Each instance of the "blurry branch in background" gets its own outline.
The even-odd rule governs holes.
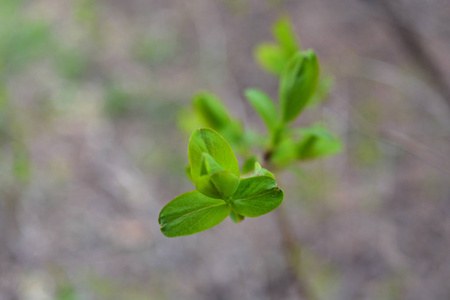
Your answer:
[[[445,75],[421,39],[418,32],[413,23],[408,21],[405,17],[401,16],[398,9],[394,7],[396,1],[388,0],[378,0],[376,2],[383,14],[388,17],[392,28],[399,38],[396,39],[411,57],[437,90],[443,97],[447,105],[450,107],[450,86],[445,80]]]
[[[400,132],[391,129],[385,128],[379,128],[378,135],[383,139],[385,139],[387,143],[399,148],[413,156],[420,161],[428,165],[441,172],[443,175],[450,176],[450,172],[448,171],[450,168],[450,164],[446,163],[448,159],[443,155],[439,154],[428,146]]]
[[[446,156],[436,151],[428,145],[413,138],[404,133],[391,128],[380,126],[367,119],[359,110],[354,107],[350,106],[349,107],[336,109],[327,108],[344,120],[347,120],[351,129],[355,130],[358,133],[371,139],[399,149],[414,157],[419,161],[439,171],[444,175],[449,176],[450,165],[447,161]],[[346,115],[347,110],[351,113],[352,117]],[[344,103],[344,99],[339,99],[339,102]]]
[[[384,84],[388,86],[392,87],[408,96],[412,100],[419,100],[415,103],[422,110],[427,112],[440,126],[443,130],[436,134],[435,138],[444,138],[450,134],[450,108],[443,103],[438,101],[424,102],[423,99],[442,99],[441,95],[437,93],[424,82],[410,74],[408,74],[393,65],[380,61],[365,59],[363,64],[368,67],[362,72],[354,71],[360,77]],[[377,130],[379,137],[371,136],[375,139],[381,138],[382,141],[386,143],[401,149],[444,174],[450,175],[449,171],[450,167],[444,154],[440,153],[425,142],[412,137],[411,134],[406,133],[384,126],[380,126]],[[349,108],[350,109],[360,125],[364,125],[361,131],[365,134],[372,131],[371,128],[375,128],[378,126],[372,123],[363,116],[357,109]]]
[[[423,81],[412,74],[406,72],[396,65],[387,63],[379,60],[369,59],[364,58],[362,63],[365,67],[364,72],[356,70],[351,71],[359,77],[380,83],[391,87],[406,95],[411,99],[416,102],[415,105],[420,106],[420,109],[429,113],[439,124],[443,129],[450,129],[450,106],[446,105],[445,101],[442,101],[442,95],[434,90],[429,84]],[[430,102],[426,102],[422,99],[434,99]],[[445,131],[442,136],[446,135]]]

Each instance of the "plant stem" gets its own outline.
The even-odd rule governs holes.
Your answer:
[[[292,230],[293,227],[290,221],[283,205],[280,205],[275,211],[275,217],[282,239],[281,244],[284,257],[289,274],[292,278],[297,292],[304,300],[318,300],[311,287],[306,277],[306,273],[303,269],[304,264],[301,261],[301,255],[304,247],[298,242],[294,233]],[[270,162],[272,151],[270,150],[264,154],[263,163],[264,167],[268,167],[276,173],[276,168],[274,167],[270,168],[271,163]]]
[[[301,260],[302,249],[302,245],[296,241],[296,237],[292,231],[292,227],[289,220],[286,212],[283,206],[280,206],[275,212],[276,219],[282,238],[282,248],[288,270],[294,281],[296,290],[300,296],[306,300],[318,300],[313,291],[306,277]]]

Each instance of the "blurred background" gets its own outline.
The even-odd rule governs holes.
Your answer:
[[[193,236],[169,239],[160,234],[157,218],[161,208],[177,195],[194,188],[184,175],[188,135],[177,128],[178,111],[190,105],[192,93],[205,88],[221,96],[235,116],[243,118],[245,125],[264,131],[262,124],[241,95],[246,87],[258,87],[276,97],[279,80],[259,69],[253,58],[254,46],[271,38],[270,27],[282,13],[289,13],[303,47],[315,49],[321,62],[322,74],[334,76],[334,87],[325,104],[305,112],[298,121],[299,125],[322,119],[345,142],[345,150],[337,156],[301,165],[299,169],[281,174],[279,180],[286,194],[283,206],[298,243],[303,246],[302,261],[306,279],[319,300],[450,299],[450,2],[443,0],[338,0],[171,0],[71,0],[0,0],[0,300],[156,299],[301,299],[290,277],[277,222],[273,213],[235,225],[229,219],[212,229]]]

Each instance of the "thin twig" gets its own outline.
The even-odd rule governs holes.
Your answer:
[[[306,300],[318,300],[314,293],[314,292],[306,277],[301,259],[303,248],[302,244],[297,239],[292,229],[293,227],[283,206],[279,206],[275,211],[276,221],[282,238],[281,243],[283,253],[289,275],[292,277],[295,288],[300,297]],[[270,151],[264,154],[263,164],[266,168],[270,165],[271,153]],[[267,168],[273,171],[276,168]]]
[[[291,229],[292,227],[283,206],[280,206],[275,212],[276,220],[282,236],[282,246],[288,270],[290,274],[293,278],[295,283],[295,287],[299,295],[306,300],[317,300],[318,298],[314,294],[310,285],[305,276],[305,274],[301,260],[302,249],[302,245],[297,241],[295,236]]]
[[[443,97],[448,105],[450,106],[450,87],[444,78],[445,78],[444,73],[433,58],[432,54],[430,54],[427,48],[418,36],[417,30],[413,24],[401,16],[396,9],[392,7],[392,0],[378,0],[376,2],[385,15],[390,19],[392,28],[396,33],[399,38],[397,41],[400,42],[404,49],[413,59],[437,90]]]

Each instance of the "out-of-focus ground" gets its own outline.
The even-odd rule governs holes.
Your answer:
[[[176,195],[194,188],[184,176],[188,137],[176,127],[178,110],[190,105],[192,93],[206,88],[221,96],[235,115],[245,119],[245,125],[265,130],[242,96],[245,87],[259,87],[276,96],[278,80],[260,70],[251,57],[256,44],[271,39],[270,26],[282,13],[289,13],[304,48],[314,48],[320,59],[323,73],[335,76],[335,87],[325,105],[305,112],[297,123],[301,125],[322,120],[345,141],[345,150],[339,156],[301,165],[301,172],[278,175],[286,196],[283,204],[298,241],[307,249],[303,255],[307,278],[321,300],[375,299],[450,300],[450,93],[450,2],[435,0],[390,1],[324,0],[281,1],[133,0],[16,1],[0,0],[0,300],[158,299],[259,299],[300,299],[287,276],[280,236],[273,214],[235,224],[228,220],[212,229],[193,236],[169,239],[160,234],[157,218],[161,208]],[[397,18],[409,25],[402,31]]]

